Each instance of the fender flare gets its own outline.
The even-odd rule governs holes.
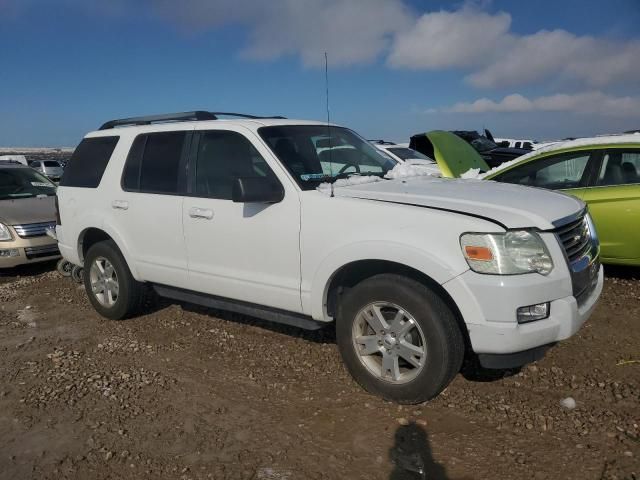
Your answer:
[[[459,270],[452,269],[451,265],[421,249],[399,243],[381,242],[371,242],[367,241],[348,244],[333,252],[322,260],[314,275],[310,288],[306,295],[303,290],[303,304],[307,304],[305,310],[309,312],[313,319],[321,321],[332,321],[326,311],[326,304],[329,286],[337,273],[345,266],[354,262],[366,260],[382,260],[404,265],[419,271],[439,284],[444,283],[467,270],[468,266],[460,264]]]
[[[135,280],[140,281],[145,281],[141,278],[136,266],[136,265],[127,248],[125,247],[126,243],[118,231],[110,224],[103,222],[98,226],[93,226],[84,228],[79,236],[78,249],[78,255],[84,264],[84,259],[82,253],[82,240],[86,231],[93,228],[101,230],[113,240],[122,254],[131,273]]]

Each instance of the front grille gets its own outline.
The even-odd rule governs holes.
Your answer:
[[[43,223],[38,223],[19,225],[13,225],[13,229],[17,232],[15,233],[22,238],[30,238],[35,237],[42,236],[46,235],[46,229],[49,228],[55,229],[55,222],[47,222]]]
[[[580,301],[584,300],[593,289],[597,283],[599,271],[599,261],[598,254],[599,246],[596,238],[593,237],[585,213],[578,218],[553,230],[557,237],[565,252],[571,273],[573,288],[573,295]]]
[[[27,259],[44,258],[42,257],[58,256],[60,253],[57,244],[48,245],[31,247],[25,247],[25,255]]]
[[[591,250],[591,237],[586,217],[582,217],[556,230],[557,234],[570,262],[578,260],[584,256],[587,252]]]

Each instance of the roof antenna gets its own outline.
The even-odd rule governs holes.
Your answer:
[[[334,197],[334,184],[333,177],[332,154],[332,142],[331,133],[330,118],[329,95],[328,68],[328,57],[327,52],[324,53],[325,59],[325,76],[326,98],[327,129],[327,132],[329,144],[329,158],[330,174],[331,178],[330,187],[331,191],[330,193],[330,197]]]

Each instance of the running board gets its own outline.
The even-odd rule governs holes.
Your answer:
[[[154,285],[154,288],[158,295],[179,301],[196,304],[211,308],[233,312],[277,323],[284,324],[308,330],[317,330],[327,325],[327,323],[314,320],[310,317],[295,313],[270,307],[263,306],[221,297],[191,291],[163,285]]]

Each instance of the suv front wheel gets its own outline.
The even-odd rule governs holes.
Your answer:
[[[362,281],[346,292],[340,303],[337,321],[337,342],[346,367],[358,383],[370,392],[390,400],[402,403],[419,403],[435,397],[450,383],[460,369],[464,354],[464,340],[453,313],[441,297],[425,285],[406,277],[393,274],[381,274]]]
[[[96,243],[90,247],[85,257],[84,266],[84,281],[85,289],[91,303],[97,312],[108,319],[119,320],[132,316],[139,312],[144,301],[146,286],[134,279],[121,252],[113,241],[109,240]]]

